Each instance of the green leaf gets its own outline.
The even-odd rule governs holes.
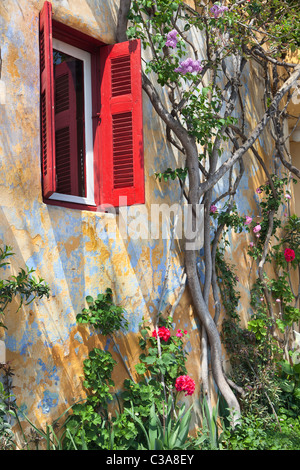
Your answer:
[[[294,389],[294,384],[286,380],[284,381],[282,381],[280,385],[283,390],[288,393],[292,393]]]
[[[149,430],[149,436],[150,450],[155,450],[156,448],[156,440],[158,437],[159,426],[156,414],[155,407],[154,403],[152,403],[150,410]]]
[[[283,372],[288,375],[294,375],[294,371],[292,366],[287,362],[286,361],[282,361],[279,363],[281,367]]]
[[[295,373],[298,374],[300,374],[300,363],[296,364],[294,364],[293,368]]]
[[[143,363],[138,363],[140,364],[136,364],[135,367],[136,370],[139,375],[143,375],[147,372],[147,368],[146,367]]]
[[[296,388],[295,389],[293,393],[295,397],[295,398],[300,399],[300,388],[298,387]]]

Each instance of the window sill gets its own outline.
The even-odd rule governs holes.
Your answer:
[[[52,200],[64,202],[77,204],[86,205],[96,206],[94,199],[90,198],[76,196],[68,195],[57,193],[53,193],[49,198],[49,200]]]
[[[76,202],[72,202],[68,200],[63,200],[49,199],[43,198],[43,202],[44,204],[54,206],[68,208],[77,210],[82,211],[82,210],[87,211],[99,212],[103,212],[105,211],[101,210],[100,209],[93,201],[93,204],[82,203]],[[78,198],[81,199],[85,199],[83,198]]]

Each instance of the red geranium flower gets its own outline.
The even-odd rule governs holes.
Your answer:
[[[285,258],[287,262],[289,262],[295,259],[295,253],[293,249],[287,248],[284,253]]]
[[[194,394],[195,388],[195,383],[193,379],[187,375],[182,375],[184,376],[180,376],[176,379],[175,386],[175,387],[177,391],[186,391],[185,396]]]
[[[158,330],[158,335],[162,340],[167,341],[170,337],[170,332],[168,328],[164,327],[159,327]],[[157,337],[157,333],[155,329],[152,333],[152,337]]]

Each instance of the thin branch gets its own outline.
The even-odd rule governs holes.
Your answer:
[[[127,365],[126,360],[125,362],[124,358],[121,353],[119,346],[115,340],[113,335],[111,333],[109,336],[113,341],[114,345],[116,348],[122,361],[124,366],[132,381],[135,382],[135,380],[132,375],[131,372],[130,368]]]
[[[265,239],[262,253],[261,258],[259,262],[258,269],[259,278],[263,287],[264,292],[270,315],[274,323],[274,314],[272,306],[271,297],[265,281],[264,276],[263,268],[265,263],[268,250],[270,241],[273,231],[274,220],[275,210],[271,210],[268,215],[268,229],[267,234]],[[275,324],[272,325],[272,330],[274,330]]]
[[[186,281],[187,277],[185,272],[183,272],[182,277],[180,284],[179,290],[176,301],[174,303],[169,314],[170,317],[173,318],[175,311],[180,301],[185,290],[186,285]]]
[[[235,151],[231,157],[219,167],[217,171],[208,179],[199,186],[198,192],[199,198],[209,189],[213,187],[238,159],[246,153],[251,147],[261,134],[277,109],[283,97],[294,84],[296,80],[300,77],[300,64],[295,69],[293,73],[276,94],[270,106],[265,113],[248,138],[239,149]]]

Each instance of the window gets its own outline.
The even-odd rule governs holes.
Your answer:
[[[41,80],[41,151],[43,200],[48,204],[63,205],[68,207],[92,210],[110,205],[118,206],[120,197],[130,205],[144,202],[144,183],[141,74],[140,42],[136,40],[108,46],[86,35],[52,19],[52,4],[46,1],[40,14],[40,58]]]
[[[95,205],[94,196],[93,153],[92,114],[91,75],[91,54],[57,40],[53,38],[54,102],[55,140],[56,182],[56,191],[50,197],[50,199]]]

